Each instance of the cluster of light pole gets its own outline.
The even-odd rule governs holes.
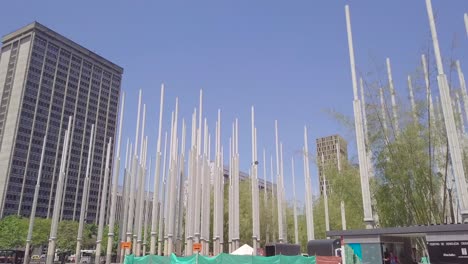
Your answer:
[[[215,131],[214,159],[211,158],[211,139],[206,118],[203,118],[203,94],[200,90],[198,113],[196,107],[192,114],[190,146],[186,161],[186,127],[184,119],[179,133],[179,103],[177,98],[172,114],[169,138],[166,131],[163,154],[161,150],[164,97],[164,84],[161,91],[157,142],[153,181],[153,195],[150,194],[152,163],[147,164],[148,156],[148,138],[145,134],[146,105],[142,104],[142,94],[140,89],[139,95],[135,138],[134,142],[127,141],[124,167],[123,210],[120,234],[114,234],[117,200],[117,192],[121,161],[121,141],[125,95],[122,96],[114,167],[110,168],[113,139],[108,137],[106,156],[99,209],[98,230],[96,242],[96,264],[100,260],[107,205],[107,191],[111,189],[108,214],[109,228],[105,263],[111,263],[114,236],[119,235],[121,242],[131,243],[132,248],[121,249],[119,253],[122,257],[131,253],[137,256],[145,255],[147,251],[147,229],[150,225],[149,254],[169,255],[175,252],[181,254],[184,243],[186,256],[198,253],[209,255],[211,238],[213,242],[213,254],[224,252],[224,160],[221,139],[221,113],[218,109]],[[444,72],[432,9],[431,0],[426,0],[426,4],[438,73],[437,78],[441,101],[439,109],[433,105],[425,54],[421,58],[431,120],[442,111],[447,136],[451,163],[462,222],[468,222],[468,196],[462,161],[460,140],[465,140],[466,134],[462,112],[468,113],[468,97],[465,80],[458,60],[456,64],[464,110],[461,106],[459,94],[455,95],[455,102],[450,94],[447,78]],[[373,228],[377,216],[372,211],[369,178],[374,176],[368,133],[363,79],[360,79],[361,99],[359,97],[349,7],[345,6],[353,95],[353,105],[365,224],[367,228]],[[240,176],[238,119],[232,125],[232,133],[229,142],[228,244],[230,253],[240,247],[239,196],[239,186]],[[64,202],[64,191],[70,139],[73,135],[73,121],[71,115],[64,133],[59,175],[57,180],[46,264],[52,264],[55,257],[58,225]],[[276,208],[278,220],[278,243],[287,242],[286,216],[284,212],[285,198],[283,159],[283,145],[279,140],[277,120],[275,122],[276,172],[273,171],[273,156],[270,163],[271,183],[271,197],[276,196],[277,205],[272,204],[272,219]],[[260,243],[260,219],[257,138],[254,110],[252,106],[251,115],[252,160],[251,165],[252,223],[252,242],[255,255]],[[93,153],[96,134],[95,128],[92,124],[89,133],[89,146],[81,204],[77,239],[75,263],[80,263],[84,226],[86,220]],[[306,228],[308,241],[314,239],[313,201],[309,163],[307,128],[304,127],[303,163],[304,167]],[[47,136],[44,136],[43,145],[26,244],[25,263],[28,261],[41,178]],[[386,63],[392,110],[392,125],[396,138],[400,133],[395,91],[390,62],[388,57]],[[386,115],[384,92],[380,87],[381,113],[383,130],[387,143],[389,138]],[[298,244],[297,210],[296,205],[294,161],[292,158],[292,170],[294,205],[294,241]],[[407,80],[414,123],[419,124],[411,76]],[[327,181],[324,173],[323,177],[326,231],[329,231]],[[267,204],[266,158],[264,150],[263,154],[264,194],[265,208]],[[341,201],[342,228],[346,230],[345,203]],[[454,108],[462,121],[457,133],[454,115]],[[202,243],[202,252],[193,252],[193,243]],[[337,145],[338,168],[341,172],[339,143]],[[276,174],[276,191],[273,187],[273,174]],[[213,191],[213,217],[211,218],[211,201]],[[468,14],[464,18],[468,35]],[[320,166],[326,165],[322,154]],[[213,225],[213,234],[209,234],[211,221]],[[185,216],[185,232],[182,229]],[[184,167],[187,161],[187,172]]]

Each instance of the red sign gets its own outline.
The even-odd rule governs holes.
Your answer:
[[[124,249],[131,249],[131,244],[133,243],[129,242],[121,242],[121,248]]]
[[[193,251],[201,251],[202,247],[202,244],[200,243],[194,243],[193,246]]]

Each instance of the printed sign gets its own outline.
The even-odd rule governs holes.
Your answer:
[[[439,241],[435,242],[427,242],[428,247],[429,255],[431,263],[454,263],[460,264],[464,263],[468,264],[468,241]]]
[[[131,244],[133,243],[129,242],[121,242],[121,248],[124,249],[131,249]]]
[[[201,251],[202,247],[201,243],[194,243],[193,246],[193,251]]]

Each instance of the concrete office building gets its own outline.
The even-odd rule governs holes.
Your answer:
[[[317,163],[320,185],[320,192],[322,196],[324,188],[324,180],[323,176],[327,166],[332,166],[338,168],[342,165],[338,162],[346,161],[348,158],[347,147],[347,143],[345,139],[338,135],[333,135],[329,136],[323,137],[316,139]],[[324,160],[322,167],[322,155]],[[328,184],[327,184],[328,191],[330,189]]]
[[[123,69],[111,62],[38,23],[35,22],[3,37],[0,58],[0,217],[13,214],[26,216],[30,215],[44,135],[47,140],[36,216],[41,217],[52,217],[53,208],[64,136],[70,116],[73,122],[66,166],[64,196],[61,213],[61,219],[79,219],[87,159],[90,130],[92,124],[96,126],[95,142],[93,151],[89,199],[87,210],[87,222],[96,221],[105,164],[106,145],[110,137],[115,138],[119,98]]]

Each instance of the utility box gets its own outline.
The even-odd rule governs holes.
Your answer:
[[[341,256],[340,252],[339,254],[338,251],[339,251],[341,247],[341,243],[339,239],[323,239],[321,240],[310,240],[307,245],[307,251],[309,256]]]
[[[296,244],[277,243],[275,244],[270,244],[265,246],[265,256],[272,256],[279,255],[294,256],[301,255],[301,250],[300,245]]]

